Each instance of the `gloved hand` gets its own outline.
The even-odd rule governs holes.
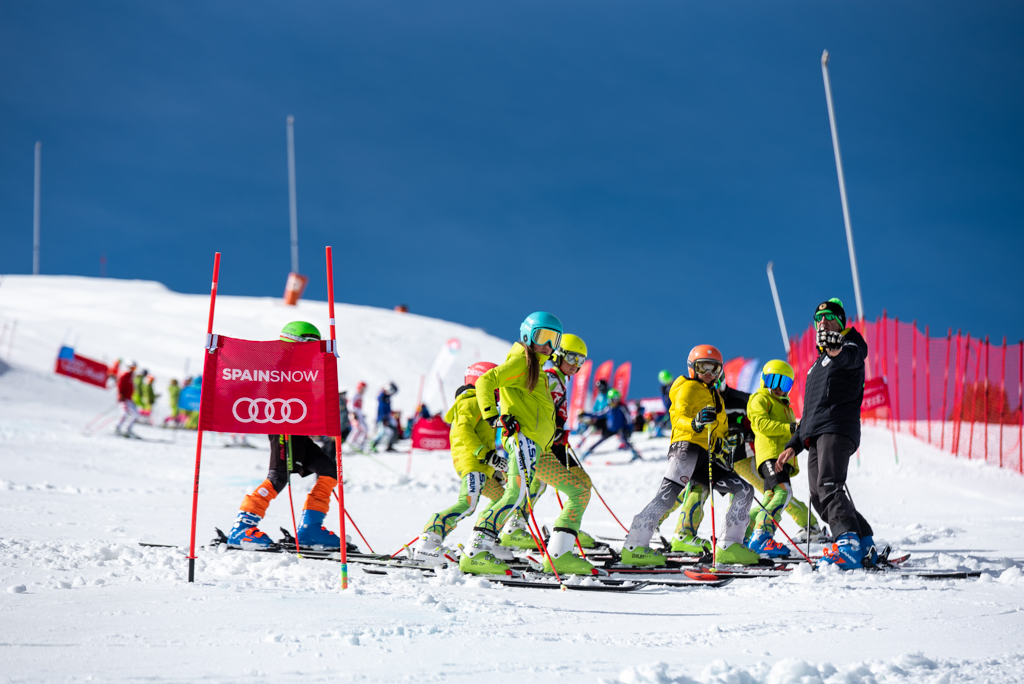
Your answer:
[[[798,425],[796,422],[792,422],[791,424],[790,422],[790,427],[791,435],[795,435],[797,433]]]
[[[498,472],[507,473],[508,465],[506,458],[498,454],[496,450],[492,450],[485,456],[484,463],[491,466]]]
[[[725,444],[725,447],[731,455],[734,451],[739,446],[742,441],[742,435],[739,433],[735,433],[730,435],[724,440]]]
[[[841,349],[844,339],[842,333],[838,331],[831,331],[824,329],[818,329],[816,337],[816,343],[818,347],[830,350]]]
[[[565,431],[561,428],[556,428],[552,440],[552,444],[560,444],[565,436]]]
[[[500,429],[503,438],[513,435],[519,431],[519,424],[513,416],[509,415],[502,415],[489,418],[486,420],[493,428]]]
[[[500,485],[504,486],[506,481],[506,473],[501,471],[496,470],[493,475],[493,479]]]
[[[702,432],[705,426],[716,422],[716,412],[714,408],[710,407],[705,407],[699,411],[697,415],[691,422],[691,426],[694,431],[698,433]]]

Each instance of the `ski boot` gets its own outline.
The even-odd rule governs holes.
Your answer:
[[[459,561],[460,570],[465,573],[487,575],[511,575],[512,573],[508,565],[500,561],[491,553],[495,540],[493,536],[481,530],[475,530],[471,543]]]
[[[576,540],[576,535],[571,531],[567,531],[561,528],[554,529],[547,546],[547,553],[543,562],[543,572],[552,573],[552,561],[559,575],[567,574],[592,575],[597,573],[593,565],[586,560],[574,555],[573,550]]]
[[[297,535],[297,540],[300,547],[305,547],[317,550],[331,551],[340,550],[340,539],[337,535],[323,527],[323,522],[326,514],[322,512],[306,509],[303,513],[302,521],[298,528]]]
[[[648,546],[640,547],[634,547],[624,546],[620,555],[620,560],[623,565],[636,566],[666,566],[666,557]]]
[[[597,547],[598,545],[594,538],[582,530],[577,533],[577,539],[582,547],[585,549],[592,549]]]
[[[798,544],[806,543],[809,537],[811,543],[824,543],[826,535],[824,535],[822,530],[819,525],[815,524],[810,526],[808,536],[808,529],[804,527],[800,528],[798,533],[793,538],[794,542]]]
[[[760,556],[740,543],[732,543],[725,547],[719,546],[715,553],[714,563],[744,565],[759,565],[760,561]]]
[[[442,544],[441,536],[429,531],[421,534],[420,538],[409,548],[409,557],[411,561],[428,566],[439,566],[447,562],[446,551]]]
[[[261,520],[260,516],[244,511],[240,511],[233,526],[228,534],[227,543],[229,547],[247,550],[261,551],[276,550],[278,545],[271,540],[269,536],[259,530],[257,526]]]
[[[859,536],[852,532],[847,532],[838,536],[835,543],[829,548],[824,549],[823,556],[818,562],[818,566],[833,565],[841,569],[846,570],[861,568],[865,555]]]
[[[681,553],[698,556],[711,550],[711,542],[693,535],[686,534],[682,535],[676,534],[670,540],[670,547],[672,552]]]
[[[491,550],[492,555],[496,558],[504,562],[514,562],[518,560],[515,554],[515,549],[511,547],[502,545],[498,543],[495,543]]]
[[[861,547],[864,551],[864,555],[862,562],[862,566],[873,568],[878,566],[880,557],[874,541],[871,535],[860,537],[860,543]]]
[[[500,544],[515,549],[538,550],[536,543],[526,528],[523,518],[517,515],[507,523],[500,537]]]
[[[747,546],[752,552],[771,558],[789,557],[789,551],[787,547],[779,543],[764,529],[757,529],[753,534]]]

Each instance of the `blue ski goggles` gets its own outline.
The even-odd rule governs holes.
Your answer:
[[[532,334],[532,342],[538,346],[542,346],[546,344],[550,345],[552,350],[556,349],[560,346],[561,333],[555,330],[547,328],[536,328]]]
[[[782,374],[773,373],[771,374],[762,374],[762,381],[767,389],[778,389],[785,393],[789,393],[793,386],[794,380]]]

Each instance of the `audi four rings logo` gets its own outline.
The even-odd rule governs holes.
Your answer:
[[[255,399],[244,397],[236,400],[232,407],[232,413],[236,420],[243,423],[249,423],[254,422],[260,424],[271,423],[275,424],[290,423],[294,424],[302,421],[307,416],[307,408],[304,402],[297,398],[287,399],[276,398],[272,399],[259,398]],[[240,416],[238,412],[239,406],[247,403],[247,412],[243,410],[245,417]],[[292,418],[293,406],[302,411],[301,415],[297,418]]]

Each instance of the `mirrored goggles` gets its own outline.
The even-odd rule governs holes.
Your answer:
[[[697,375],[711,374],[717,377],[720,372],[722,367],[721,364],[716,361],[710,360],[699,360],[694,363],[694,368]]]
[[[773,373],[771,374],[762,374],[762,380],[765,387],[769,389],[778,389],[785,393],[789,393],[795,383],[793,379],[781,374]]]
[[[566,362],[575,367],[579,368],[587,359],[587,355],[575,352],[565,352],[563,357]]]
[[[824,312],[820,313],[816,313],[814,317],[814,322],[820,322],[823,320],[832,321],[836,321],[841,322],[841,318],[835,314]]]
[[[546,344],[551,346],[552,350],[557,349],[560,343],[561,335],[558,331],[545,328],[538,328],[533,331],[532,342],[540,347]]]

